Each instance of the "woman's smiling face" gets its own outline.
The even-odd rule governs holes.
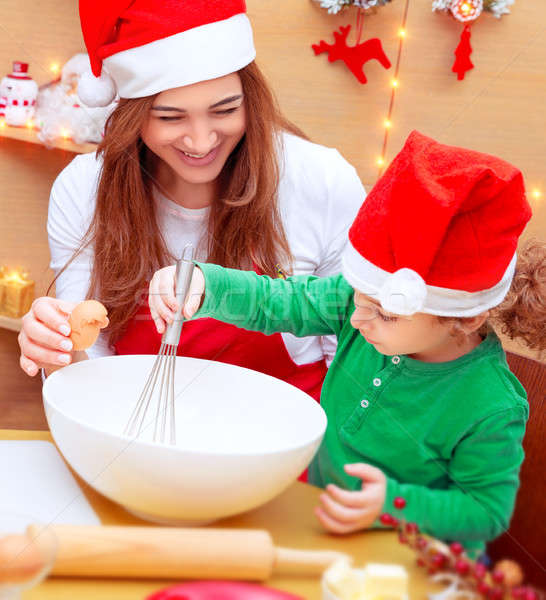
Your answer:
[[[175,174],[186,182],[194,184],[211,182],[216,180],[229,156],[243,137],[246,129],[246,115],[242,85],[237,72],[219,78],[168,90],[158,94],[153,103],[149,116],[141,134],[142,139],[148,148],[167,164]]]

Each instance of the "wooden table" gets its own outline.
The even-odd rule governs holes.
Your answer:
[[[427,580],[425,572],[416,566],[414,553],[398,542],[396,534],[391,531],[370,531],[347,536],[334,536],[324,533],[311,511],[316,504],[320,489],[297,481],[285,492],[264,506],[244,514],[214,523],[214,527],[247,528],[268,529],[277,545],[305,549],[328,549],[341,551],[352,555],[358,567],[369,561],[402,564],[409,572],[410,600],[425,599],[427,592],[437,590]],[[177,582],[161,580],[93,580],[58,578],[51,578],[23,595],[24,600],[142,600],[152,592]],[[117,505],[98,494],[78,478],[78,482],[103,524],[126,525],[150,525],[133,516]],[[267,581],[266,585],[299,595],[308,600],[321,600],[320,582],[318,578],[276,576]],[[0,439],[31,439],[52,440],[49,432],[10,430],[0,430]]]

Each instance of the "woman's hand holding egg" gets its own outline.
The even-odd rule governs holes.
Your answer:
[[[29,376],[35,376],[41,368],[50,365],[63,366],[71,362],[71,357],[70,353],[73,349],[73,344],[69,337],[71,330],[68,320],[70,313],[77,304],[49,297],[40,297],[34,301],[29,312],[22,319],[22,328],[19,334],[18,339],[21,351],[20,366]]]
[[[101,328],[107,326],[106,310],[102,304],[93,300],[75,303],[48,297],[40,297],[34,301],[29,312],[22,319],[22,327],[18,339],[21,351],[20,366],[29,376],[35,376],[41,367],[51,371],[71,363],[75,358],[76,353],[89,347],[95,342]]]
[[[175,295],[175,278],[176,266],[174,265],[156,271],[149,285],[149,304],[151,315],[155,323],[157,331],[161,334],[163,334],[167,325],[172,323],[175,317],[175,313],[178,309],[178,302]],[[199,308],[202,302],[203,296],[205,292],[205,281],[202,271],[198,267],[194,268],[189,291],[183,309],[183,314],[186,319],[192,318]]]

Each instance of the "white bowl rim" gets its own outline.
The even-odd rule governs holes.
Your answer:
[[[123,433],[118,434],[100,429],[68,414],[64,411],[51,399],[47,397],[46,392],[51,383],[64,369],[77,368],[83,361],[78,361],[51,373],[45,380],[42,387],[42,395],[44,403],[59,413],[66,419],[75,423],[84,428],[117,440],[125,440],[129,442],[127,448],[133,443],[156,449],[160,448],[170,451],[213,457],[219,456],[226,457],[232,457],[253,455],[257,457],[294,451],[300,448],[311,445],[324,436],[328,422],[326,414],[321,405],[304,391],[281,379],[248,368],[212,360],[189,357],[177,357],[181,358],[187,358],[205,363],[217,363],[230,368],[242,369],[275,380],[276,384],[289,385],[315,403],[321,415],[323,422],[322,431],[306,441],[276,449],[244,452],[210,452],[173,445],[167,443],[163,444],[127,435]],[[136,354],[134,355],[113,355],[87,360],[98,361],[105,361],[129,356],[140,357],[148,357],[153,355]]]

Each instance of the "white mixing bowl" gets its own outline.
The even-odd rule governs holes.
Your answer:
[[[310,462],[322,439],[326,426],[326,415],[317,402],[300,390],[278,379],[247,369],[212,361],[177,357],[175,378],[176,414],[176,447],[151,443],[152,418],[142,439],[131,439],[122,433],[152,367],[154,356],[133,355],[108,357],[76,363],[55,372],[46,379],[43,389],[45,409],[50,429],[57,445],[72,468],[93,488],[142,518],[165,524],[201,524],[245,511],[265,503],[288,487]]]

